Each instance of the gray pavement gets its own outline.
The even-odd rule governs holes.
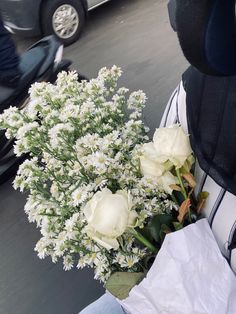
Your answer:
[[[147,93],[148,101],[145,113],[145,121],[152,131],[157,127],[164,108],[170,94],[180,79],[181,75],[187,64],[181,53],[176,36],[170,28],[166,6],[167,0],[114,0],[91,12],[84,32],[80,40],[73,45],[65,49],[65,57],[73,60],[73,67],[89,77],[94,77],[101,66],[110,66],[114,64],[121,66],[124,72],[120,83],[133,90],[142,89]],[[0,187],[0,314],[76,314],[86,305],[103,293],[103,288],[93,280],[93,275],[91,270],[63,272],[61,263],[54,265],[48,260],[42,261],[38,259],[33,249],[39,235],[34,225],[28,223],[23,210],[25,197],[11,188],[11,182]],[[15,38],[20,52],[35,40]]]

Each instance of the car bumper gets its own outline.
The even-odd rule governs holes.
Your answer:
[[[40,34],[41,30],[40,29],[39,15],[40,11],[40,0],[29,1],[31,0],[0,0],[0,11],[6,28],[10,30],[14,33],[20,33],[31,36]]]

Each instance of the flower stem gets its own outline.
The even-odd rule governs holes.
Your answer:
[[[178,169],[176,169],[176,173],[178,178],[182,193],[186,201],[187,198],[188,200],[188,198],[184,185],[180,174],[180,170]]]
[[[148,240],[141,234],[137,231],[134,229],[130,229],[130,230],[132,234],[137,240],[151,251],[151,252],[156,253],[158,252],[158,249]]]
[[[179,181],[179,185],[180,183],[182,193],[186,201],[188,198],[188,196],[183,183],[179,169],[176,169],[177,176]],[[189,222],[193,221],[191,219],[191,213],[189,208],[188,213]]]

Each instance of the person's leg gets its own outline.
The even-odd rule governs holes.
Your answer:
[[[96,301],[92,303],[79,313],[80,314],[124,314],[124,312],[121,307],[120,305],[112,295],[108,293],[106,293]]]
[[[16,49],[14,42],[11,37],[10,33],[5,29],[3,22],[0,15],[0,85],[4,85],[5,86],[15,88],[20,78],[21,74],[19,67],[19,62],[20,60],[18,55]]]

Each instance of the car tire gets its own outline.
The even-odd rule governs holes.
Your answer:
[[[48,35],[53,34],[66,46],[71,44],[75,42],[79,37],[83,28],[85,21],[85,11],[82,4],[80,0],[47,0],[44,4],[42,11],[41,20],[42,30],[44,35]]]

